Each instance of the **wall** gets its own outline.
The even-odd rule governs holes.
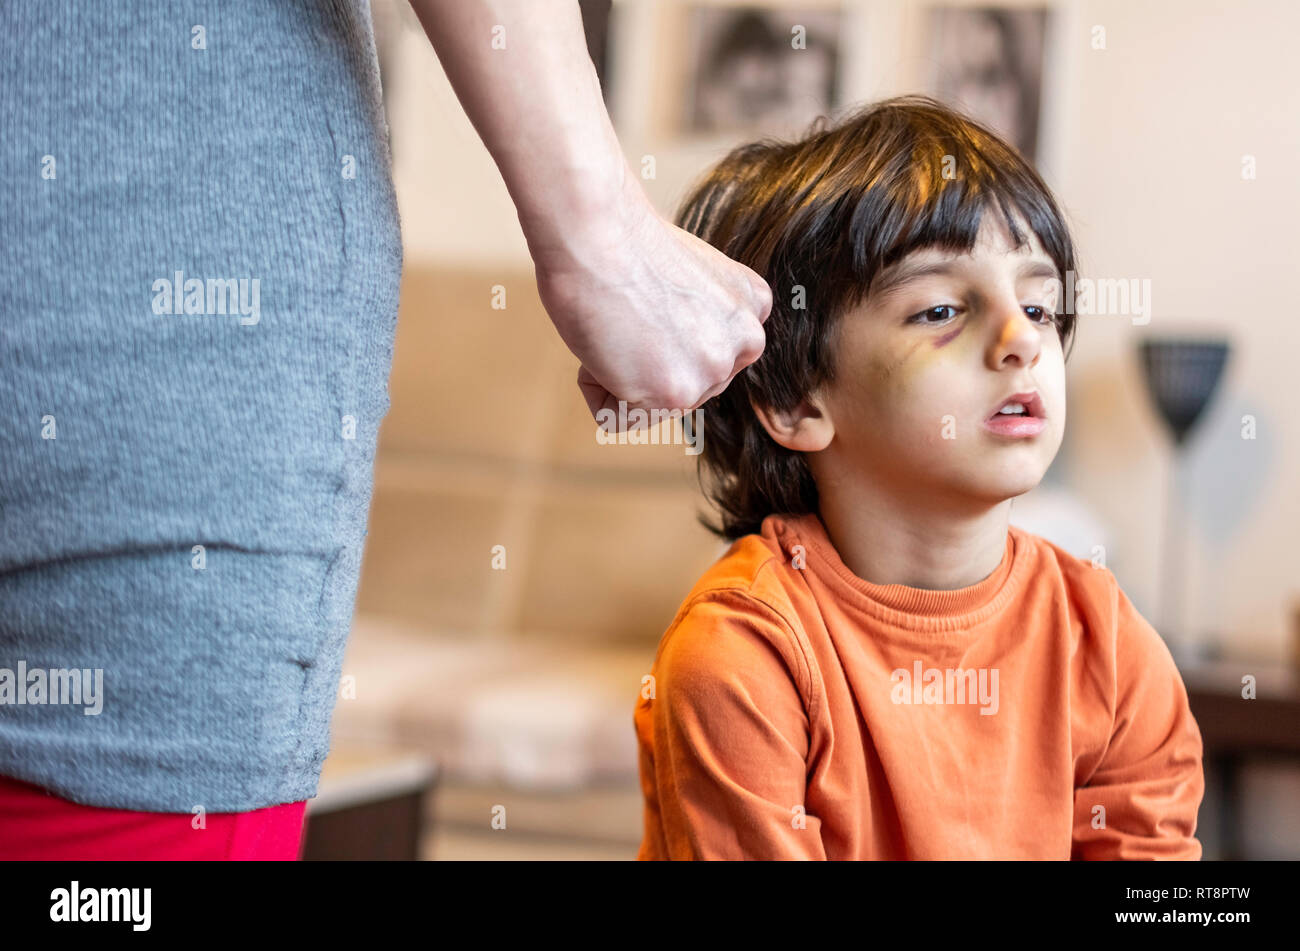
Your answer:
[[[1300,78],[1291,44],[1300,30],[1300,4],[1082,0],[1052,4],[1041,169],[1073,220],[1086,274],[1151,279],[1154,313],[1149,327],[1116,317],[1083,317],[1070,363],[1070,429],[1055,473],[1106,526],[1107,561],[1142,612],[1156,613],[1168,446],[1138,377],[1135,344],[1142,334],[1227,328],[1235,347],[1221,389],[1191,450],[1186,525],[1190,540],[1185,610],[1237,656],[1283,659],[1290,651],[1290,603],[1300,595],[1293,544],[1300,517],[1300,452],[1289,394],[1300,330],[1288,296],[1272,293],[1299,258],[1300,190],[1293,175],[1300,150]],[[385,78],[409,271],[476,268],[480,289],[502,279],[525,296],[529,269],[525,245],[505,188],[403,0],[375,0],[377,27],[384,42]],[[661,138],[662,110],[680,76],[671,3],[618,2],[610,94],[616,124],[629,159],[655,154],[659,177],[646,188],[662,212],[670,214],[691,180],[732,143],[723,141],[669,142]],[[850,101],[913,91],[924,72],[924,4],[896,0],[850,3],[843,82]],[[517,353],[519,371],[558,385],[547,405],[579,427],[584,409],[562,350],[537,363]],[[423,445],[424,462],[406,467],[407,483],[423,480],[419,465],[461,467],[473,450],[437,441]],[[386,430],[379,471],[393,474],[397,455],[414,460],[419,450]],[[570,482],[593,469],[540,448],[533,456],[569,466]],[[545,316],[533,309],[527,338],[546,347]],[[484,471],[501,481],[517,471],[497,454]],[[481,334],[479,362],[496,367],[490,334]],[[394,426],[403,428],[402,386],[395,373]],[[1257,179],[1242,180],[1242,155],[1256,156]],[[1241,417],[1256,418],[1257,439],[1241,439]],[[709,546],[694,535],[689,571]],[[1091,48],[1094,26],[1105,27],[1106,49]],[[372,535],[391,519],[381,508]],[[434,414],[424,421],[431,426],[451,425]],[[588,445],[580,432],[566,446]]]

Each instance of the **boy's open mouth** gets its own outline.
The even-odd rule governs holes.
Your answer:
[[[984,430],[1000,438],[1007,438],[1017,440],[1036,437],[1046,430],[1045,412],[1041,399],[1036,390],[1008,395],[1001,400],[983,424]]]
[[[1003,398],[996,406],[986,421],[1009,416],[1027,418],[1045,418],[1045,413],[1041,399],[1036,391],[1015,393]]]

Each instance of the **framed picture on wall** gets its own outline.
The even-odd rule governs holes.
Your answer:
[[[1040,115],[1044,54],[1048,12],[1046,7],[956,6],[931,8],[928,20],[927,59],[931,66],[928,84],[930,94],[982,121],[1011,141],[1031,163],[1036,162],[1039,150]]]
[[[685,136],[787,134],[800,130],[822,113],[830,113],[840,104],[839,72],[842,13],[838,6],[726,5],[691,3],[682,22],[686,35],[685,69],[687,77],[677,115],[677,133]]]

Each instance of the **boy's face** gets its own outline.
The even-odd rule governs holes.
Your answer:
[[[868,299],[856,310],[845,314],[839,327],[835,381],[809,399],[818,411],[803,424],[802,447],[818,482],[868,477],[874,485],[906,498],[914,494],[939,503],[992,505],[1025,492],[1039,483],[1061,445],[1065,421],[1064,356],[1052,315],[1060,309],[1056,266],[1026,226],[1031,244],[1016,250],[1000,214],[985,211],[976,246],[967,255],[936,248],[917,250],[880,274]],[[1036,391],[1040,403],[1032,408],[1040,419],[1015,422],[994,414],[1012,394]],[[919,265],[932,273],[915,273]]]

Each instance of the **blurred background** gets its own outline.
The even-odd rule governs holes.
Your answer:
[[[1299,257],[1300,77],[1290,39],[1300,32],[1300,6],[1283,2],[1072,0],[997,5],[886,0],[756,3],[607,0],[582,4],[589,48],[625,152],[659,210],[671,218],[691,181],[736,143],[765,135],[795,136],[817,116],[906,91],[931,93],[996,126],[1030,158],[1063,204],[1082,252],[1080,276],[1111,283],[1079,325],[1067,370],[1069,422],[1063,448],[1042,486],[1013,503],[1013,521],[1109,569],[1175,652],[1206,742],[1207,791],[1198,830],[1207,858],[1300,858],[1300,574],[1294,549],[1300,518],[1300,449],[1289,395],[1300,329],[1288,295],[1272,296]],[[700,527],[695,461],[680,444],[602,446],[575,382],[577,367],[540,306],[524,239],[501,176],[468,120],[406,0],[372,0],[405,246],[402,306],[358,602],[320,795],[310,803],[305,858],[634,859],[642,822],[632,710],[660,638],[692,583],[727,547]]]

